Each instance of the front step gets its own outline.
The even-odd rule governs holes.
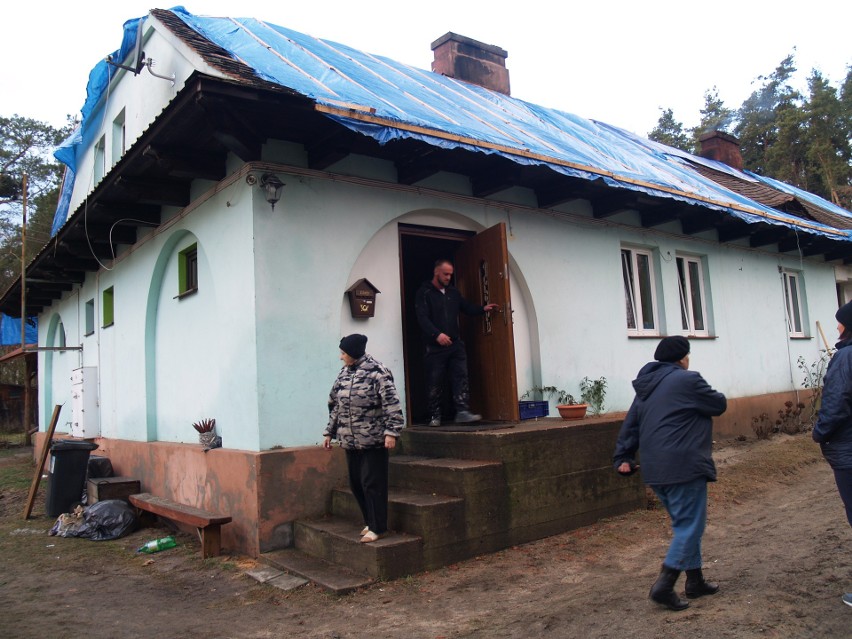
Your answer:
[[[466,498],[473,494],[490,492],[496,486],[505,482],[503,475],[503,464],[498,461],[486,461],[463,459],[439,458],[405,455],[395,455],[390,458],[389,469],[389,482],[392,486],[417,491],[448,495]]]
[[[421,537],[402,533],[390,532],[384,537],[373,543],[360,543],[360,524],[355,524],[351,521],[335,517],[328,517],[319,519],[296,521],[294,528],[295,547],[305,553],[345,567],[355,572],[365,574],[375,579],[393,579],[419,572],[423,569],[422,550],[423,543]]]
[[[464,502],[462,498],[397,488],[389,488],[388,497],[388,525],[391,530],[407,532],[424,538],[437,534],[445,534],[447,529],[455,525],[464,513]],[[348,488],[339,488],[332,491],[332,500],[331,511],[332,515],[347,519],[357,524],[361,523],[362,515],[357,502]]]
[[[339,595],[343,595],[373,583],[373,579],[366,575],[357,573],[337,564],[332,564],[321,559],[306,554],[296,549],[291,548],[268,552],[260,555],[260,559],[263,563],[291,574],[297,575],[314,583],[331,593]]]

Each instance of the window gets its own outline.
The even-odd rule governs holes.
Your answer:
[[[57,346],[64,349],[66,346],[66,334],[64,326],[64,323],[60,321],[58,325],[57,336]]]
[[[179,297],[192,293],[197,292],[198,287],[197,248],[197,244],[193,244],[180,252],[178,265],[179,273]]]
[[[102,311],[103,315],[103,328],[114,325],[114,287],[110,287],[103,291]]]
[[[94,333],[95,319],[94,299],[89,299],[85,305],[85,335],[87,336]]]
[[[789,271],[782,271],[785,298],[788,332],[790,337],[805,337],[801,298],[802,297],[801,274]]]
[[[106,173],[106,155],[105,138],[103,135],[96,144],[94,150],[93,184],[97,184],[102,180]]]
[[[126,138],[125,111],[123,108],[113,122],[112,139],[112,151],[111,164],[114,165],[122,158],[126,150]]]
[[[652,253],[646,250],[622,248],[621,255],[627,322],[628,335],[659,335],[656,313],[656,294],[654,281],[653,260]]]
[[[682,329],[685,335],[694,336],[709,336],[709,330],[707,318],[705,289],[702,262],[700,258],[694,257],[678,256],[676,260],[678,276]]]

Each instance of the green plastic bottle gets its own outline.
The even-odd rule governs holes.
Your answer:
[[[138,548],[137,552],[150,554],[175,547],[177,544],[174,536],[169,536],[167,537],[150,541]]]

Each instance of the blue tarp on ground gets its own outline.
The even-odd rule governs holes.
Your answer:
[[[650,141],[613,126],[535,104],[339,44],[251,18],[230,18],[195,16],[179,6],[171,9],[190,27],[253,68],[259,77],[293,90],[334,111],[327,115],[353,130],[385,144],[399,138],[415,138],[443,148],[462,148],[484,153],[502,155],[517,163],[545,165],[563,174],[584,179],[600,179],[612,186],[700,204],[735,216],[747,222],[761,221],[795,227],[841,239],[849,239],[848,234],[837,235],[833,228],[785,214],[733,192],[692,170],[681,152]],[[88,117],[101,99],[113,70],[103,61],[91,72],[83,117],[82,139],[86,139]],[[126,21],[121,48],[112,55],[122,61],[135,45],[137,19]]]

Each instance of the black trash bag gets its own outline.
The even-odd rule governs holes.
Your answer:
[[[103,478],[112,477],[114,473],[110,459],[104,456],[90,455],[87,468],[87,475],[88,479]]]
[[[85,508],[78,507],[74,513],[60,515],[57,521],[48,533],[53,536],[89,538],[95,541],[117,539],[133,531],[137,524],[137,518],[133,508],[123,500],[103,500]]]

